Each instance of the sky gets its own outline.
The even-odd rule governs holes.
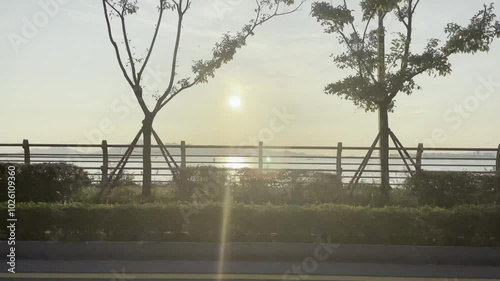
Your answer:
[[[334,35],[323,33],[323,29],[309,13],[312,1],[307,1],[296,13],[276,18],[257,28],[255,36],[249,38],[247,46],[238,51],[233,61],[222,67],[208,83],[197,85],[179,95],[160,112],[153,126],[165,143],[177,143],[183,140],[190,144],[256,145],[261,140],[266,145],[299,145],[334,146],[341,141],[346,146],[369,146],[377,134],[377,113],[369,113],[338,97],[324,94],[324,87],[343,78],[350,73],[336,67],[330,55],[344,51]],[[130,88],[122,75],[108,37],[101,2],[97,0],[24,0],[5,2],[0,12],[0,44],[3,65],[0,69],[0,114],[3,120],[0,124],[0,143],[18,143],[27,138],[32,143],[54,143],[99,144],[103,138],[110,143],[129,143],[139,130],[143,116]],[[500,142],[500,70],[500,42],[495,42],[488,54],[452,56],[453,73],[446,77],[420,76],[417,81],[423,88],[410,96],[397,95],[395,112],[390,114],[390,126],[406,147],[415,147],[420,141],[427,147],[497,147]],[[190,77],[193,60],[211,59],[211,50],[225,32],[236,32],[254,16],[255,2],[250,0],[194,0],[184,21],[178,65],[178,78]],[[486,3],[494,2],[500,10],[500,0],[486,2],[475,0],[422,0],[416,13],[413,51],[419,52],[429,38],[445,38],[443,30],[448,22],[463,24]],[[161,26],[157,43],[145,74],[146,98],[151,106],[154,102],[153,93],[164,90],[168,84],[175,28],[176,14],[167,13]],[[143,57],[150,41],[157,13],[156,1],[141,1],[139,13],[128,20],[129,35],[137,57]],[[397,22],[390,16],[387,23],[389,31],[400,28]],[[351,9],[357,10],[359,1],[348,1]]]

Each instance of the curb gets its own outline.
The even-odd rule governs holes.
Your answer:
[[[319,241],[318,243],[257,243],[235,242],[225,244],[225,256],[227,260],[239,260],[302,261],[307,258],[321,254],[323,261],[348,262],[359,262],[421,264],[474,265],[500,265],[500,247],[452,247],[389,245],[330,244]],[[46,260],[217,260],[219,255],[221,243],[163,242],[56,242],[16,241],[16,259]],[[7,254],[9,247],[5,241],[0,241],[0,251]],[[2,255],[1,259],[5,259],[7,255]]]

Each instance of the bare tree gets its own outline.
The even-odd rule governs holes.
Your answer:
[[[229,33],[223,34],[221,41],[217,43],[213,49],[213,57],[209,60],[197,60],[192,67],[193,76],[179,79],[176,74],[177,70],[178,56],[184,19],[192,4],[192,0],[158,0],[158,15],[154,32],[145,57],[138,59],[133,55],[126,25],[127,16],[137,14],[139,7],[136,0],[102,0],[103,9],[110,41],[114,49],[119,66],[126,80],[133,92],[144,114],[144,118],[142,122],[142,128],[132,143],[131,148],[125,154],[122,160],[126,162],[141,133],[143,140],[143,197],[148,198],[151,194],[151,153],[152,135],[159,145],[163,146],[160,139],[153,130],[153,122],[158,113],[174,98],[184,91],[198,84],[208,82],[208,78],[213,78],[217,69],[232,60],[236,52],[245,45],[248,38],[253,35],[256,28],[275,17],[286,15],[294,12],[303,4],[303,0],[294,8],[288,11],[282,11],[283,7],[294,5],[295,0],[255,0],[255,17],[248,22],[240,31],[233,35]],[[157,97],[156,103],[152,109],[148,108],[144,98],[143,87],[141,80],[155,46],[164,14],[169,11],[177,15],[177,24],[172,55],[172,63],[170,69],[170,76],[167,87]],[[119,32],[123,35],[124,47],[120,48],[116,42],[111,25],[112,18],[117,18],[121,27]],[[163,151],[168,164],[168,151]],[[118,176],[123,168],[116,172]]]

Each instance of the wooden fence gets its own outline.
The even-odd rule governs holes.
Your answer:
[[[339,143],[335,146],[266,146],[261,142],[254,146],[202,145],[188,145],[182,140],[179,144],[173,144],[164,146],[171,152],[174,159],[183,167],[202,165],[212,165],[229,169],[237,169],[245,167],[268,171],[285,169],[329,172],[341,175],[344,181],[349,181],[360,165],[369,147],[350,147]],[[119,161],[128,145],[124,144],[108,144],[106,140],[99,144],[30,144],[27,139],[20,143],[0,144],[0,162],[17,163],[36,163],[53,162],[72,163],[86,169],[97,183],[101,180],[103,174],[108,175]],[[406,148],[417,165],[412,169],[450,171],[466,171],[500,175],[500,145],[496,148],[443,148],[425,147],[422,143],[417,146]],[[159,150],[159,146],[154,144],[152,152],[153,181],[163,183],[171,181],[171,173]],[[391,184],[400,185],[408,176],[408,172],[396,149],[391,147],[390,166]],[[141,181],[142,162],[141,145],[138,145],[125,168],[125,173],[134,175],[134,181]],[[377,183],[380,175],[379,158],[376,153],[371,159],[362,177],[363,181]]]

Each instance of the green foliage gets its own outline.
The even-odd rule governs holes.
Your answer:
[[[70,201],[73,202],[80,202],[97,203],[97,202],[96,198],[99,191],[99,189],[95,186],[87,186],[81,188],[72,196]]]
[[[255,169],[248,168],[233,170],[219,168],[211,166],[201,166],[184,168],[182,172],[185,179],[180,186],[176,187],[177,193],[177,198],[184,201],[191,200],[198,202],[215,202],[223,200],[226,189],[230,189],[234,200],[238,202],[259,204],[266,203],[281,204],[285,203],[290,204],[322,203],[333,202],[338,202],[343,192],[343,187],[339,177],[333,174],[295,170],[271,171],[260,172]]]
[[[347,7],[341,6],[334,7],[330,4],[325,2],[314,2],[312,5],[312,10],[311,14],[321,23],[321,25],[325,27],[325,33],[333,33],[343,31],[345,26],[354,22],[354,17],[351,10],[347,9]]]
[[[232,195],[235,201],[247,203],[251,203],[260,204],[265,203],[282,204],[289,201],[290,197],[287,191],[287,183],[284,182],[284,174],[277,172],[266,172],[262,173],[255,169],[244,168],[246,169],[240,169],[235,171],[235,175],[239,179],[237,183],[233,184],[232,191]]]
[[[408,1],[398,0],[361,0],[360,5],[364,14],[364,19],[366,19],[370,17],[373,13],[373,11],[380,11],[386,13],[388,13],[394,10],[399,6],[397,5],[403,5],[408,4]]]
[[[119,186],[115,188],[114,188],[106,198],[106,203],[115,204],[123,204],[127,203],[136,202],[138,203],[143,201],[142,196],[142,192],[140,187],[130,186]]]
[[[133,174],[127,173],[122,173],[117,179],[114,183],[114,186],[139,186],[135,180],[135,176]]]
[[[304,204],[305,203],[324,203],[339,202],[344,194],[343,184],[340,177],[334,174],[329,173],[315,172],[291,171],[285,171],[284,174],[285,178],[292,178],[288,183],[288,190],[291,190],[291,202]]]
[[[488,6],[484,4],[484,9],[475,14],[472,18],[469,25],[467,27],[463,27],[455,23],[448,24],[445,30],[448,36],[448,41],[444,47],[445,53],[449,54],[456,53],[467,53],[486,52],[490,50],[490,45],[495,37],[500,37],[500,22],[496,20],[496,16],[494,13],[494,6],[493,3]]]
[[[198,166],[196,167],[188,167],[181,169],[181,174],[182,182],[181,186],[176,186],[177,198],[184,201],[192,199],[199,202],[215,201],[219,201],[223,199],[224,190],[228,183],[229,179],[229,175],[225,169],[221,169],[213,166]]]
[[[81,168],[71,164],[63,163],[41,163],[43,164],[20,165],[16,165],[16,202],[23,202],[29,201],[38,202],[44,202],[68,200],[70,198],[83,187],[91,184],[91,181],[87,173]],[[7,169],[10,164],[0,163],[0,186],[7,187]],[[7,188],[1,188],[0,193],[1,201],[7,200]]]
[[[231,191],[232,199],[236,202],[250,204],[299,204],[297,205],[328,203],[357,205],[361,206],[376,205],[380,192],[376,184],[361,184],[357,187],[352,195],[345,188],[339,177],[334,174],[320,172],[296,170],[267,171],[261,172],[255,169],[247,168],[234,170],[218,168],[211,166],[200,166],[198,167],[188,167],[185,171],[187,179],[181,187],[174,185],[176,192],[176,198],[183,201],[192,201],[202,203],[222,201],[223,197],[227,188]],[[392,192],[393,198],[390,204],[400,206],[417,206],[416,197],[405,190],[395,188]]]
[[[246,45],[247,38],[254,35],[254,29],[275,17],[292,13],[290,12],[285,12],[279,13],[280,5],[290,6],[294,4],[295,0],[257,0],[256,2],[258,7],[255,11],[257,16],[254,19],[250,20],[248,24],[244,25],[242,29],[235,34],[225,33],[212,50],[213,56],[210,60],[199,60],[195,61],[192,70],[195,75],[194,81],[197,83],[204,83],[208,82],[208,78],[214,78],[216,70],[233,59],[238,49],[240,49]],[[182,83],[189,84],[189,80],[181,80],[180,88],[182,89]],[[301,6],[304,1],[302,0],[301,2],[292,12],[297,10],[297,8]]]
[[[237,175],[240,180],[238,184],[233,189],[233,198],[239,202],[260,204],[264,203],[283,204],[305,204],[334,202],[338,202],[343,193],[343,186],[340,178],[333,174],[295,170],[286,170],[275,172],[260,173],[252,169],[240,169]]]
[[[117,186],[111,190],[103,202],[107,204],[148,203],[146,202],[165,203],[176,201],[176,194],[173,186],[157,186],[153,185],[152,198],[147,200],[143,199],[141,187],[133,185],[127,185],[123,186]],[[73,202],[88,203],[99,203],[97,196],[99,192],[99,188],[94,186],[82,187],[76,194],[71,197],[69,201]]]
[[[464,204],[494,204],[498,198],[500,189],[494,175],[489,175],[467,172],[434,172],[426,171],[418,173],[416,176],[408,178],[405,183],[405,187],[410,193],[416,197],[420,205],[427,205],[445,207],[449,207]]]
[[[320,236],[329,236],[334,243],[398,244],[419,245],[486,246],[500,246],[500,208],[493,206],[462,206],[451,209],[425,207],[419,208],[401,208],[397,207],[375,208],[325,204],[301,206],[273,205],[247,205],[234,203],[230,209],[230,221],[228,227],[228,241],[249,241],[312,242]],[[138,204],[119,205],[47,204],[22,203],[17,206],[18,219],[23,222],[16,231],[19,240],[54,240],[77,241],[101,240],[108,241],[196,241],[217,242],[220,238],[220,228],[223,208],[221,204]],[[4,203],[0,207],[0,219],[5,221],[7,212]],[[182,216],[186,211],[191,211],[189,220]]]
[[[353,193],[345,189],[339,177],[334,174],[309,171],[294,170],[268,171],[260,172],[255,169],[246,168],[233,170],[208,166],[200,166],[184,168],[181,173],[185,179],[181,185],[172,184],[155,186],[153,190],[153,196],[149,202],[162,203],[169,203],[177,201],[202,203],[221,202],[228,188],[234,202],[249,204],[286,204],[299,205],[329,203],[359,206],[376,206],[380,199],[380,192],[377,184],[360,183]],[[391,193],[391,201],[389,205],[411,207],[426,205],[445,207],[451,207],[463,204],[490,204],[498,202],[500,189],[494,176],[483,174],[460,172],[422,172],[413,177],[409,177],[402,188],[394,188]],[[104,202],[111,204],[145,203],[141,193],[141,189],[137,185],[124,183],[113,188]],[[81,186],[66,196],[65,201],[95,203],[96,196],[99,191],[99,187],[91,186]],[[22,198],[38,196],[24,193]],[[52,200],[60,200],[63,198],[57,197]],[[32,188],[27,192],[32,192]]]

